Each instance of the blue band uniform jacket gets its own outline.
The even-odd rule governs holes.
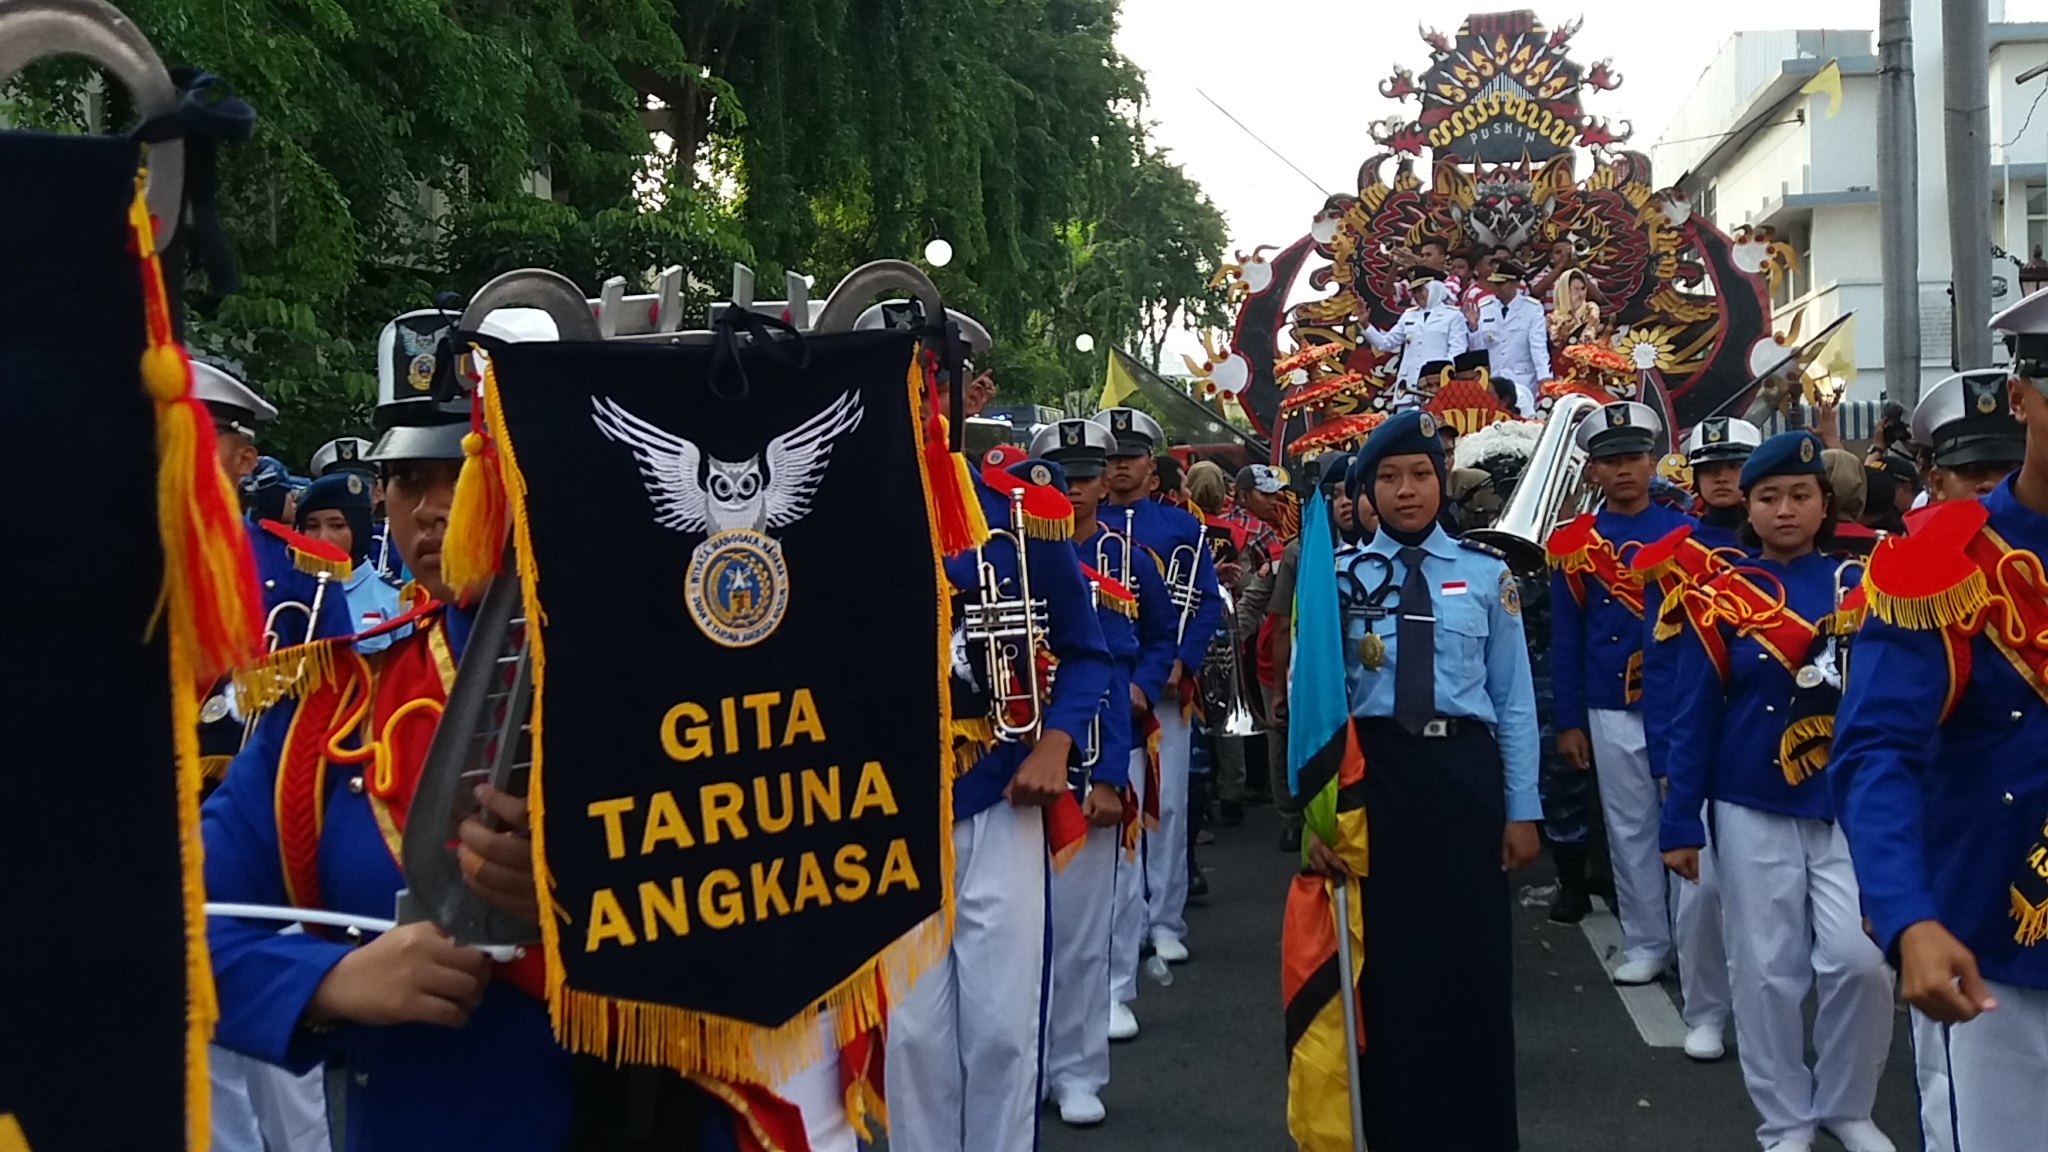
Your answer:
[[[1559,730],[1586,729],[1588,709],[1634,710],[1639,706],[1628,691],[1632,663],[1639,674],[1644,620],[1590,572],[1579,575],[1586,599],[1582,604],[1574,594],[1568,574],[1553,563],[1551,596],[1553,672],[1556,726]],[[1645,510],[1632,516],[1604,510],[1591,516],[1591,526],[1617,553],[1624,570],[1635,547],[1658,540],[1690,520],[1690,516],[1652,501]]]
[[[1795,785],[1781,763],[1781,740],[1793,715],[1796,673],[1749,630],[1726,622],[1712,624],[1726,644],[1729,671],[1726,682],[1691,624],[1668,644],[1677,654],[1665,695],[1669,726],[1665,741],[1669,786],[1662,809],[1661,848],[1704,847],[1707,841],[1701,814],[1705,801],[1717,800],[1768,813],[1803,819],[1833,820],[1834,806],[1823,774],[1806,775]],[[1839,558],[1815,551],[1786,564],[1764,559],[1746,560],[1729,579],[1745,580],[1772,600],[1782,584],[1787,609],[1816,626],[1833,612]],[[1853,569],[1843,577],[1852,588],[1861,570]],[[1805,664],[1811,653],[1798,653],[1794,667]],[[1815,638],[1814,649],[1826,643],[1824,636]]]
[[[1088,783],[1105,783],[1124,791],[1129,780],[1129,754],[1132,747],[1132,720],[1127,691],[1141,651],[1138,620],[1106,591],[1098,599],[1098,621],[1114,667],[1100,705],[1101,741],[1099,759],[1084,779],[1072,779],[1078,797],[1085,798]],[[1099,526],[1094,536],[1073,543],[1079,561],[1129,589],[1122,567],[1120,537]],[[1150,559],[1134,546],[1131,567],[1150,566]],[[1078,768],[1069,777],[1082,775]]]
[[[1047,539],[1026,535],[1032,596],[1045,602],[1047,643],[1058,667],[1049,699],[1042,701],[1043,727],[1065,732],[1078,748],[1085,746],[1091,723],[1111,682],[1113,664],[1071,539]],[[1019,741],[998,743],[984,753],[953,784],[953,814],[956,821],[970,817],[1003,800],[1003,793],[1031,748]],[[943,562],[953,590],[973,596],[978,586],[975,550],[969,549]],[[1008,591],[1016,587],[1017,567],[1015,549],[1006,542],[991,542],[983,551]],[[973,484],[991,527],[1009,522],[1009,501],[977,476]]]
[[[1891,952],[1904,929],[1921,920],[1937,920],[1974,952],[1984,977],[2022,987],[2048,990],[2048,944],[2022,945],[2016,940],[2010,888],[2048,813],[2048,712],[2041,693],[1988,635],[1996,624],[1967,639],[1969,675],[1958,684],[1947,650],[1947,628],[1887,623],[1874,608],[1855,639],[1850,672],[1836,726],[1830,781],[1854,861],[1861,894],[1880,946]],[[1986,528],[2015,550],[2048,557],[2048,518],[2019,504],[2010,478],[1978,502],[1989,513]],[[1932,531],[1927,521],[1916,521],[1906,546]]]
[[[1099,514],[1105,525],[1122,532],[1126,508],[1131,514],[1133,538],[1156,558],[1160,580],[1158,597],[1147,595],[1144,580],[1134,589],[1139,595],[1141,612],[1145,611],[1147,600],[1164,601],[1166,630],[1154,635],[1156,626],[1147,627],[1141,617],[1141,632],[1145,638],[1134,682],[1156,708],[1176,660],[1182,663],[1185,675],[1192,675],[1200,668],[1211,638],[1222,623],[1222,607],[1213,560],[1200,522],[1187,512],[1155,500],[1142,499],[1129,506],[1105,504]],[[1167,596],[1164,579],[1176,548],[1192,547],[1197,562],[1196,586],[1201,598],[1183,636],[1178,630],[1179,611]]]

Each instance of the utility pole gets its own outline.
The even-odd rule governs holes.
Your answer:
[[[1921,356],[1918,276],[1919,272],[1917,123],[1915,107],[1912,35],[1912,0],[1879,0],[1880,105],[1878,111],[1878,148],[1884,319],[1884,366],[1887,397],[1904,405],[1909,412],[1918,404]]]
[[[1990,367],[1992,342],[1989,330],[1991,277],[1988,34],[1987,0],[1943,0],[1943,126],[1952,280],[1955,303],[1955,344],[1958,369]]]

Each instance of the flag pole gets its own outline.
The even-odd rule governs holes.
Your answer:
[[[1350,930],[1350,877],[1340,875],[1332,880],[1337,928],[1338,957],[1340,968],[1340,988],[1346,1044],[1345,1049],[1353,1152],[1367,1152],[1362,1123],[1362,1087],[1359,1057],[1360,1045],[1356,976],[1353,964]]]

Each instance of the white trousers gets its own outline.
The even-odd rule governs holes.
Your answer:
[[[954,825],[956,903],[954,935],[947,955],[925,971],[891,1013],[885,1071],[892,1152],[1031,1152],[1036,1143],[1042,1013],[1047,952],[1047,851],[1041,810],[999,803]]]
[[[1115,852],[1109,981],[1111,1000],[1117,1004],[1129,1004],[1138,997],[1137,978],[1148,919],[1146,889],[1144,841],[1149,836],[1140,826],[1138,851],[1128,858],[1120,844]],[[1144,748],[1140,747],[1132,753],[1127,803],[1138,805],[1141,813],[1146,784],[1147,770]]]
[[[1914,1007],[1909,1012],[1924,1152],[1956,1152],[1954,1137],[1955,1118],[1952,1104],[1947,1033],[1941,1024]]]
[[[1727,951],[1724,943],[1723,914],[1717,863],[1714,857],[1711,824],[1708,845],[1700,852],[1697,884],[1672,876],[1676,892],[1675,940],[1679,959],[1684,1021],[1689,1028],[1725,1027],[1730,1011],[1731,997]]]
[[[1641,713],[1636,711],[1593,709],[1588,712],[1589,735],[1602,802],[1623,939],[1623,958],[1627,961],[1667,962],[1673,950],[1666,870],[1660,852],[1661,791],[1650,770]]]
[[[1757,1138],[1766,1147],[1786,1140],[1812,1142],[1818,1126],[1832,1121],[1869,1120],[1890,1044],[1893,1012],[1892,977],[1878,948],[1863,932],[1858,890],[1844,835],[1837,824],[1768,813],[1717,800],[1713,806],[1739,1054],[1749,1094],[1762,1119]],[[1807,1068],[1802,1000],[1817,986],[1813,1067]]]
[[[1947,1028],[1948,1063],[1953,1092],[1956,1139],[1955,1152],[2038,1152],[2048,1141],[2048,991],[1987,982],[2000,1007],[1971,1021]]]
[[[1052,878],[1051,903],[1053,953],[1045,1046],[1045,1089],[1052,1100],[1069,1091],[1099,1094],[1110,1080],[1109,1040],[1111,934],[1120,827],[1091,828],[1070,864]]]
[[[212,1124],[211,1151],[221,1152],[329,1152],[330,1145],[323,1069],[316,1068],[302,1076],[218,1046],[209,1046]]]
[[[1161,774],[1158,829],[1145,840],[1147,875],[1148,932],[1151,937],[1167,936],[1179,941],[1186,937],[1185,907],[1189,884],[1189,864],[1187,854],[1191,729],[1181,712],[1177,694],[1170,691],[1155,712],[1159,721]]]
[[[800,1109],[804,1121],[810,1152],[859,1152],[858,1137],[846,1108],[844,1091],[840,1081],[840,1062],[838,1048],[831,1043],[835,1022],[833,1012],[820,1012],[817,1026],[827,1039],[823,1057],[799,1072],[773,1085],[773,1092]]]

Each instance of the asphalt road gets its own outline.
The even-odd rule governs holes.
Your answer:
[[[1281,913],[1293,860],[1277,850],[1278,823],[1268,809],[1253,809],[1243,826],[1217,829],[1218,842],[1198,851],[1213,893],[1189,914],[1191,962],[1175,967],[1170,988],[1141,979],[1139,1038],[1113,1047],[1113,1082],[1104,1095],[1109,1120],[1092,1130],[1066,1129],[1052,1108],[1045,1110],[1043,1148],[1050,1152],[1293,1152],[1285,1124],[1286,1072],[1278,975]],[[1743,1152],[1756,1149],[1755,1124],[1734,1051],[1716,1065],[1696,1065],[1676,1049],[1649,1047],[1606,973],[1585,929],[1549,924],[1546,907],[1517,904],[1515,934],[1517,1035],[1522,1146],[1528,1152]],[[1905,1015],[1900,1013],[1875,1119],[1904,1151],[1920,1149]],[[1541,864],[1516,878],[1515,891],[1551,882]],[[1824,1135],[1815,1148],[1833,1151],[1840,1146]],[[1420,990],[1420,995],[1456,995],[1447,988]]]

